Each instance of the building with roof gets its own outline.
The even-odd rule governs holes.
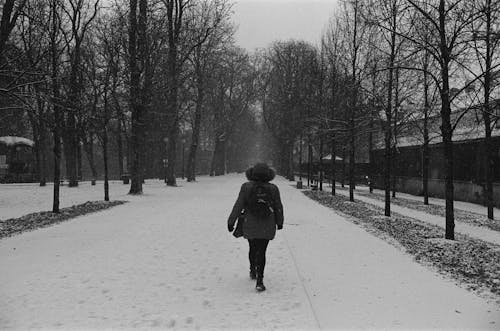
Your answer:
[[[485,149],[484,142],[485,130],[481,112],[471,108],[467,112],[455,111],[452,115],[452,125],[456,126],[453,134],[454,158],[454,184],[456,200],[484,204],[485,168]],[[423,119],[418,119],[401,125],[398,129],[395,139],[396,144],[394,168],[396,190],[416,195],[422,195],[422,174]],[[429,173],[429,196],[444,198],[445,161],[443,145],[440,129],[441,119],[439,115],[428,118],[430,156]],[[385,148],[384,141],[384,133],[378,129],[373,135],[373,171],[375,186],[379,188],[383,187],[383,173]],[[497,116],[493,126],[492,139],[495,151],[493,161],[494,165],[493,182],[495,206],[500,207],[500,124]]]
[[[33,181],[35,176],[33,150],[34,142],[31,140],[26,138],[13,136],[4,136],[0,138],[0,182],[22,182]]]

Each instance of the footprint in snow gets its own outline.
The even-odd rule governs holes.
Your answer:
[[[168,328],[172,328],[175,327],[176,323],[176,320],[175,319],[171,319],[167,325]]]

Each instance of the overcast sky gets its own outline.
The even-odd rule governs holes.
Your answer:
[[[235,0],[233,20],[239,28],[238,29],[235,37],[238,45],[251,51],[255,48],[267,47],[274,40],[301,39],[311,42],[315,44],[319,43],[322,31],[326,26],[331,15],[335,9],[336,0]]]

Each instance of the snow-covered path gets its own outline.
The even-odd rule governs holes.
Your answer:
[[[459,222],[455,222],[455,232],[470,236],[500,246],[500,232],[492,230],[486,227],[475,226]],[[433,215],[428,213],[413,209],[391,204],[391,211],[402,215],[420,220],[440,227],[444,229],[445,227],[445,221],[444,217]],[[383,201],[355,194],[355,199],[383,208],[385,207],[385,202]],[[348,197],[350,192],[346,191],[338,190],[338,193]]]
[[[202,177],[198,183],[182,183],[183,187],[168,188],[158,182],[147,184],[144,197],[127,197],[132,202],[96,214],[92,214],[51,227],[0,240],[0,329],[98,329],[163,328],[240,329],[419,328],[497,329],[500,322],[500,309],[414,262],[410,257],[306,197],[284,180],[278,180],[285,208],[285,228],[269,246],[265,281],[268,291],[255,293],[253,282],[248,279],[247,242],[233,238],[226,230],[226,218],[243,180],[242,174],[217,178]]]

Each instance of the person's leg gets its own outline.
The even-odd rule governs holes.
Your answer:
[[[256,279],[256,251],[257,251],[255,239],[248,239],[249,245],[249,253],[250,273],[250,278],[252,279]]]
[[[266,251],[269,241],[270,240],[264,239],[259,239],[257,243],[256,261],[257,275],[257,279],[256,288],[259,292],[265,290],[265,287],[263,283],[264,271],[266,260],[266,256],[265,258]]]
[[[270,240],[264,239],[256,239],[256,254],[255,258],[257,271],[257,276],[261,278],[263,278],[264,274],[264,270],[266,262],[266,252],[269,241]]]

